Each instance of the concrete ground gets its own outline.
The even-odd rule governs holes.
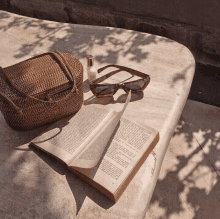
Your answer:
[[[216,219],[220,218],[220,132],[219,128],[220,122],[220,108],[191,100],[187,100],[184,110],[175,131],[164,160],[157,184],[146,215],[145,219],[189,219],[193,218],[198,219]]]

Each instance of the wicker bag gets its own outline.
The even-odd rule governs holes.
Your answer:
[[[64,117],[76,113],[81,108],[83,101],[83,68],[81,62],[70,54],[66,53],[60,53],[58,50],[50,53],[45,53],[27,60],[5,68],[0,68],[0,109],[8,124],[13,128],[17,130],[28,130],[36,128],[45,124],[51,123]]]

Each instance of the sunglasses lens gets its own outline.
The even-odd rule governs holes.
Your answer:
[[[141,81],[136,81],[129,83],[125,84],[125,87],[129,90],[133,90],[133,91],[141,89],[144,87],[146,81],[144,80],[139,80]]]
[[[106,95],[114,93],[115,87],[111,85],[100,85],[95,88],[95,92],[99,95]]]

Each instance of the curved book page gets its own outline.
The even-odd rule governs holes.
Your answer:
[[[93,135],[89,138],[87,142],[89,142],[79,154],[79,155],[70,162],[69,165],[70,166],[78,167],[83,168],[92,168],[96,166],[100,160],[107,145],[112,135],[118,124],[120,119],[128,104],[130,100],[131,96],[131,92],[130,91],[127,98],[122,110],[118,112],[114,112],[108,120],[103,121],[100,125],[93,133]]]
[[[120,112],[116,112],[113,110],[108,110],[101,108],[90,106],[83,106],[78,113],[73,116],[68,117],[58,121],[49,126],[45,131],[31,142],[31,144],[63,161],[68,165],[84,168],[92,168],[97,164],[101,157],[104,150],[122,115],[131,97],[131,92],[129,94],[123,108]],[[95,150],[98,148],[97,152]]]
[[[98,190],[115,203],[119,198],[146,159],[148,163],[155,165],[156,159],[153,155],[154,154],[152,151],[158,142],[159,140],[159,132],[147,126],[142,126],[139,124],[130,121],[124,118],[121,118],[120,123],[114,135],[112,135],[111,139],[106,148],[100,161],[95,167],[90,169],[82,168],[78,168],[69,166],[70,171],[74,173]],[[153,169],[149,168],[152,170],[148,172],[148,177],[152,177],[151,176]]]

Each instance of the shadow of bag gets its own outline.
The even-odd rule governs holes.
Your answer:
[[[83,67],[80,61],[68,53],[62,53],[58,51],[47,53],[45,53],[8,67],[4,68],[0,68],[0,109],[7,123],[13,128],[17,130],[30,130],[49,123],[56,121],[69,115],[75,114],[81,108],[83,101]]]

